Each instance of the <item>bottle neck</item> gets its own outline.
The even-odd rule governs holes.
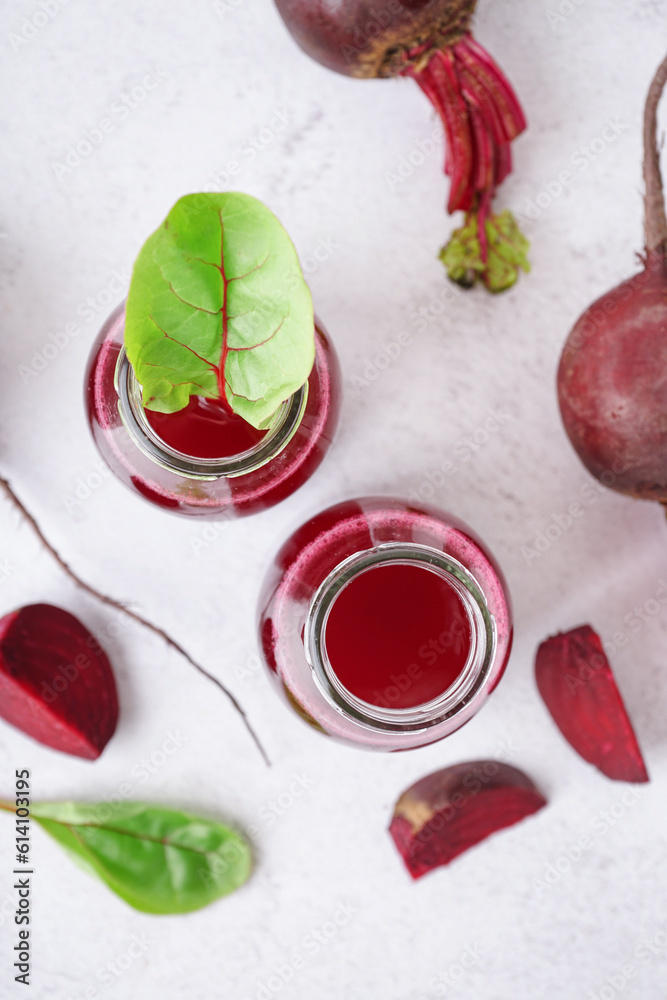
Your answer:
[[[118,399],[119,414],[126,430],[144,455],[161,467],[184,477],[199,480],[214,480],[223,477],[230,478],[245,475],[258,469],[274,459],[287,445],[297,430],[305,412],[308,395],[308,381],[281,405],[262,439],[253,447],[239,454],[220,458],[202,458],[188,455],[173,448],[161,438],[148,421],[142,402],[142,388],[127,357],[125,349],[121,347],[116,366],[114,383]]]
[[[497,639],[495,620],[489,610],[484,595],[472,574],[457,560],[437,549],[415,543],[390,542],[354,554],[338,564],[320,586],[311,601],[305,625],[304,638],[305,653],[320,692],[338,712],[367,729],[385,732],[413,732],[427,729],[451,719],[473,699],[488,681],[496,653]],[[466,612],[470,628],[470,648],[465,665],[453,684],[434,699],[424,704],[408,708],[382,707],[365,702],[343,686],[332,667],[327,651],[326,631],[329,614],[338,595],[357,575],[377,566],[394,564],[411,565],[437,574],[456,591]]]

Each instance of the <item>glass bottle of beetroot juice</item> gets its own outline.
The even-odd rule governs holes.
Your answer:
[[[241,516],[265,509],[290,495],[310,477],[326,455],[335,434],[340,410],[340,371],[336,353],[322,325],[315,320],[316,359],[307,382],[283,404],[272,427],[260,431],[213,400],[192,396],[187,407],[170,415],[148,410],[142,405],[141,388],[123,347],[125,306],[121,304],[106,322],[93,349],[86,379],[87,412],[95,443],[108,465],[121,481],[154,504],[180,513],[215,518],[228,515]]]
[[[92,351],[86,381],[87,411],[94,439],[104,459],[122,482],[156,505],[184,514],[213,518],[247,515],[270,506],[291,494],[311,476],[330,447],[337,425],[340,405],[340,373],[336,354],[321,324],[313,316],[312,303],[291,242],[275,217],[257,200],[241,194],[205,194],[183,197],[146,243],[135,264],[127,303],[118,307],[105,324]]]
[[[344,502],[323,511],[296,531],[280,550],[266,580],[260,607],[260,642],[266,665],[292,708],[314,727],[326,734],[366,748],[389,751],[409,749],[437,741],[458,729],[476,713],[504,672],[513,640],[510,601],[500,569],[473,533],[455,517],[430,507],[417,507],[397,499],[373,497]]]

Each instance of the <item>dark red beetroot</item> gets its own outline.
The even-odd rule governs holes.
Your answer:
[[[581,757],[594,765],[609,778],[630,782],[645,782],[649,779],[639,745],[599,637],[590,626],[584,625],[569,632],[555,636],[542,643],[537,652],[535,668],[538,688],[549,711],[565,738]]]
[[[417,879],[436,867],[446,864],[493,833],[514,824],[544,807],[547,803],[528,776],[512,766],[494,761],[476,761],[457,765],[430,774],[406,790],[398,800],[390,826],[390,833],[412,877]]]
[[[606,486],[636,497],[667,503],[667,226],[657,144],[657,108],[667,77],[667,58],[660,66],[651,85],[645,106],[644,131],[645,233],[646,245],[642,271],[596,301],[578,320],[565,345],[558,373],[558,393],[562,418],[571,443],[590,472]]]
[[[451,279],[469,288],[479,277],[492,292],[502,291],[515,283],[519,268],[530,269],[525,254],[528,245],[509,212],[491,215],[491,203],[496,190],[512,169],[510,142],[527,127],[523,112],[509,82],[487,52],[471,37],[470,24],[477,0],[275,0],[289,31],[305,52],[328,68],[343,74],[361,78],[411,76],[417,81],[443,122],[447,148],[444,170],[451,178],[448,212],[465,211],[465,223],[440,254]]]
[[[93,635],[72,615],[60,608],[44,604],[25,606],[0,619],[0,716],[39,742],[64,752],[89,759],[98,758],[115,730],[119,714],[114,676],[106,655]]]

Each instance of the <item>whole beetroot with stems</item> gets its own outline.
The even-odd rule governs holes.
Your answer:
[[[275,0],[290,33],[307,54],[333,71],[359,78],[413,77],[427,96],[442,120],[446,141],[445,172],[451,177],[448,212],[464,211],[465,220],[440,255],[451,279],[468,288],[480,278],[490,291],[499,292],[515,283],[519,269],[529,270],[526,252],[528,245],[508,210],[494,216],[490,207],[497,188],[512,170],[511,141],[526,128],[525,116],[508,80],[488,53],[472,38],[470,26],[477,0]]]
[[[657,109],[667,78],[667,57],[659,67],[649,89],[644,116],[645,249],[640,272],[597,300],[577,321],[566,343],[560,361],[557,383],[561,414],[569,439],[587,469],[603,484],[622,493],[667,504],[667,224],[657,142]]]

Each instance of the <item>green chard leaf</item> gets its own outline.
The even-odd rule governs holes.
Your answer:
[[[112,890],[137,910],[155,914],[185,913],[199,909],[240,887],[248,879],[251,869],[250,848],[243,838],[222,824],[187,813],[138,802],[83,804],[65,802],[30,804],[31,818],[40,825],[90,874],[96,875]],[[0,807],[14,812],[14,804],[2,802]]]
[[[126,307],[125,346],[130,363],[143,390],[143,404],[149,409],[170,413],[185,408],[191,395],[225,399],[233,411],[256,427],[266,427],[279,406],[305,383],[313,366],[315,351],[313,305],[292,243],[279,221],[260,201],[243,193],[197,193],[180,198],[160,227],[147,239],[135,263]]]

